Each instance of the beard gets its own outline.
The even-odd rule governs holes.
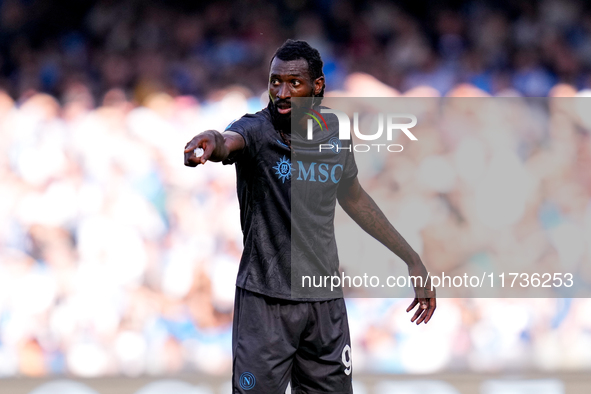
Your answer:
[[[294,105],[293,102],[286,100],[277,100],[275,103],[271,100],[269,101],[268,108],[270,112],[272,123],[277,131],[287,134],[291,134],[292,128],[292,118],[295,124],[299,124],[299,121],[304,117],[306,112],[313,107],[314,97],[306,97],[302,103],[298,97],[298,101],[304,105]],[[284,114],[279,113],[277,105],[289,103],[291,107],[290,113]]]
[[[277,106],[270,99],[268,106],[271,115],[271,119],[275,129],[279,131],[287,134],[291,134],[291,112],[287,114],[283,114],[279,113]]]

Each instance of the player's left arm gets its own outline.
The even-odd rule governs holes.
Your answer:
[[[402,259],[407,264],[410,276],[419,276],[423,278],[425,286],[421,288],[415,288],[415,298],[408,308],[407,313],[417,305],[421,304],[410,321],[418,323],[428,323],[436,308],[435,292],[430,290],[429,280],[426,269],[419,256],[389,221],[374,201],[361,186],[356,176],[354,179],[340,184],[337,194],[338,202],[347,214],[365,231]]]

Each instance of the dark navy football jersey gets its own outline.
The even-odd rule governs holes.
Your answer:
[[[324,115],[323,128],[315,124],[313,140],[308,141],[304,132],[293,132],[291,138],[293,154],[274,127],[269,109],[265,109],[254,114],[248,114],[231,124],[226,130],[238,133],[244,138],[245,148],[227,160],[224,164],[236,163],[237,191],[240,207],[244,246],[236,284],[240,288],[277,298],[301,300],[313,300],[342,297],[342,293],[328,293],[323,289],[293,289],[292,283],[299,287],[302,275],[335,275],[338,271],[338,257],[334,229],[334,219],[337,191],[340,186],[352,181],[357,175],[357,169],[349,141],[339,141],[338,136],[338,122],[336,116],[329,114]],[[324,149],[320,150],[320,144],[324,144]]]

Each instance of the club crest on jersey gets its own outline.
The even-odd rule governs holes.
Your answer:
[[[245,372],[240,376],[239,381],[239,383],[242,389],[247,390],[248,390],[252,389],[255,385],[256,380],[253,374],[249,372]]]
[[[272,168],[276,170],[276,172],[275,173],[282,182],[284,183],[286,179],[289,180],[291,176],[292,171],[292,167],[291,162],[286,156],[282,156],[284,157],[282,158],[277,162],[275,167]]]
[[[329,144],[332,145],[331,151],[336,154],[340,152],[342,148],[342,145],[340,139],[336,137],[334,137],[329,140]]]

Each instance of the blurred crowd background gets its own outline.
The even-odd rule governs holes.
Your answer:
[[[457,83],[468,82],[494,95],[511,88],[529,96],[545,96],[556,82],[570,83],[579,88],[589,87],[591,63],[591,6],[583,1],[561,0],[525,1],[445,1],[423,0],[380,1],[286,0],[275,2],[261,0],[188,2],[177,0],[104,0],[100,1],[48,0],[3,0],[0,5],[0,85],[21,100],[31,90],[48,92],[64,103],[74,100],[77,85],[84,85],[95,99],[87,105],[99,105],[104,94],[111,88],[124,88],[130,99],[141,104],[150,91],[163,90],[174,96],[191,95],[201,100],[211,99],[219,89],[238,83],[255,95],[266,89],[268,62],[275,49],[287,38],[297,37],[308,41],[322,53],[329,89],[341,89],[345,74],[364,71],[401,92],[426,83],[444,94]]]
[[[86,377],[112,375],[170,374],[193,371],[227,376],[231,369],[231,323],[235,276],[242,246],[233,167],[213,163],[197,170],[183,167],[182,149],[194,134],[210,128],[222,129],[238,116],[265,107],[268,63],[273,52],[287,37],[303,38],[319,49],[325,61],[327,93],[337,96],[545,96],[558,97],[589,96],[591,61],[591,8],[578,1],[399,1],[249,1],[233,2],[83,1],[0,0],[0,376],[69,374]],[[534,252],[544,244],[544,255],[524,256],[590,266],[591,200],[589,125],[585,116],[549,102],[547,118],[559,122],[555,132],[509,135],[509,154],[495,156],[498,138],[465,139],[448,131],[438,146],[411,151],[392,172],[376,170],[369,178],[388,182],[393,197],[414,198],[425,190],[408,184],[412,172],[443,180],[428,190],[448,197],[445,214],[408,231],[419,235],[424,258],[451,261],[483,257],[472,247],[451,248],[451,242],[464,243],[462,220],[470,224],[472,202],[468,187],[475,172],[459,173],[467,148],[483,153],[481,164],[495,186],[503,186],[502,174],[513,173],[511,186],[535,177],[547,200],[531,199],[526,185],[508,196],[523,203],[505,216],[472,216],[496,229],[516,234],[538,234],[529,244]],[[420,373],[443,371],[591,370],[591,302],[587,299],[441,299],[435,318],[425,328],[412,325],[404,310],[410,300],[349,299],[355,372]],[[490,254],[516,247],[509,238],[502,238]]]

